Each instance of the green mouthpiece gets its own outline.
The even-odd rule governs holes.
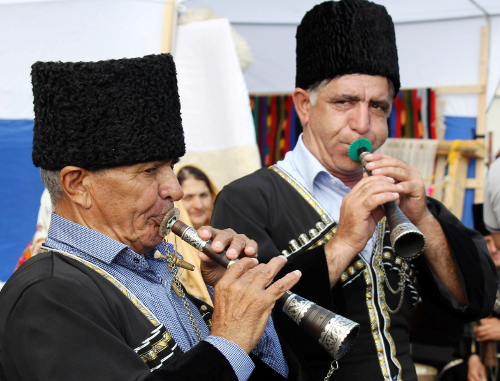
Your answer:
[[[360,161],[359,154],[358,150],[361,148],[366,148],[370,153],[372,150],[372,144],[369,140],[364,138],[362,138],[355,140],[349,147],[348,151],[348,155],[352,160],[356,161]]]

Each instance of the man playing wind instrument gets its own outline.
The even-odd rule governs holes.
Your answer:
[[[398,60],[393,21],[384,7],[365,0],[324,1],[307,12],[297,29],[296,66],[296,88],[293,94],[295,107],[304,129],[295,148],[273,167],[262,169],[223,188],[216,201],[212,223],[217,228],[231,227],[259,242],[260,261],[267,261],[283,253],[291,255],[284,270],[301,269],[302,278],[293,291],[360,324],[360,333],[349,352],[340,360],[333,376],[335,380],[417,380],[410,352],[409,324],[412,308],[420,297],[433,299],[446,310],[463,319],[476,320],[489,315],[495,298],[497,277],[496,270],[480,234],[467,228],[440,203],[426,197],[424,184],[418,170],[395,158],[375,153],[366,156],[366,169],[372,172],[372,177],[364,175],[360,164],[348,156],[349,147],[360,138],[368,140],[376,151],[388,137],[388,122],[393,100],[400,88]],[[396,201],[407,218],[425,235],[426,247],[422,255],[410,261],[393,252],[382,204]],[[273,315],[278,333],[290,344],[309,370],[311,379],[320,379],[329,371],[331,360],[317,344],[299,331],[277,311]],[[320,234],[321,238],[314,246],[308,243]]]

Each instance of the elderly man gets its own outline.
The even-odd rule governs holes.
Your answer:
[[[269,260],[285,251],[291,254],[285,269],[296,268],[302,270],[302,278],[293,291],[361,324],[360,333],[349,352],[338,362],[335,380],[417,380],[410,353],[408,320],[413,306],[420,297],[434,299],[445,309],[470,320],[486,316],[492,308],[496,290],[497,274],[483,240],[478,233],[467,228],[438,202],[426,197],[423,181],[417,170],[394,158],[375,153],[366,156],[367,168],[374,176],[363,176],[361,165],[348,156],[350,144],[360,138],[369,140],[376,151],[388,137],[387,119],[390,113],[393,99],[400,88],[398,61],[393,22],[384,7],[364,0],[343,0],[318,4],[305,15],[297,29],[295,106],[304,130],[294,150],[275,166],[260,170],[225,187],[216,200],[212,224],[219,228],[231,226],[259,243],[261,261]],[[427,243],[424,253],[414,260],[405,260],[393,253],[382,204],[396,201],[403,212],[425,235]],[[277,312],[273,316],[277,330],[304,359],[314,380],[325,375],[331,360],[317,344],[298,331]],[[309,231],[315,237],[320,231],[325,236],[315,245],[311,245]],[[333,219],[338,225],[328,225]]]
[[[174,248],[162,242],[159,227],[164,217],[183,193],[172,168],[185,151],[174,62],[170,55],[152,55],[140,58],[83,63],[39,62],[32,66],[35,118],[32,162],[41,168],[42,179],[50,193],[55,209],[43,252],[29,260],[7,281],[0,295],[0,379],[5,380],[245,380],[249,378],[286,378],[290,373],[270,317],[274,302],[300,279],[300,272],[293,272],[267,287],[286,260],[280,257],[266,265],[258,263],[254,256],[257,250],[256,243],[230,230],[220,231],[205,226],[199,230],[203,239],[213,239],[213,249],[218,252],[228,246],[229,255],[245,257],[226,271],[214,263],[206,263],[202,270],[215,288],[214,310],[211,319],[206,305],[196,306],[187,298],[177,278],[177,269],[173,264]]]

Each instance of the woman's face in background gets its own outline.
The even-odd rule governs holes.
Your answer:
[[[191,177],[189,177],[182,182],[181,186],[184,192],[184,197],[182,198],[182,202],[185,208],[188,213],[194,228],[199,229],[200,227],[208,224],[210,220],[213,208],[213,199],[210,190],[204,181]]]
[[[484,238],[487,244],[488,249],[491,255],[497,269],[500,269],[500,250],[496,247],[492,236],[491,235],[489,236],[485,236]]]

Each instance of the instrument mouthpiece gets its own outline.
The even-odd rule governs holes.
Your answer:
[[[371,153],[372,151],[372,144],[368,139],[362,138],[360,138],[356,140],[349,146],[348,152],[348,156],[354,161],[360,161],[360,154],[363,152],[367,151]]]
[[[167,213],[161,223],[160,226],[159,232],[160,236],[165,237],[171,232],[171,228],[174,222],[179,218],[180,214],[180,213],[179,209],[174,207],[168,212]]]

